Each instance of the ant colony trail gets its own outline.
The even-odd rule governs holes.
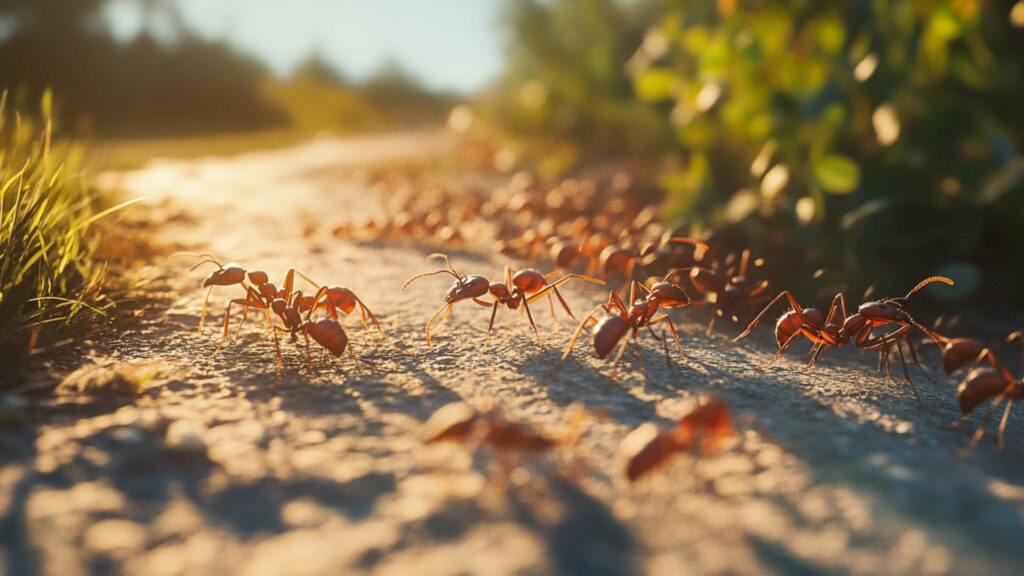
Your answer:
[[[1024,561],[1024,425],[1010,417],[1001,453],[992,430],[968,457],[960,459],[980,418],[949,431],[971,399],[957,401],[958,376],[945,376],[940,345],[963,357],[946,361],[961,366],[982,351],[960,341],[931,341],[901,309],[863,310],[853,340],[842,338],[839,305],[781,295],[761,326],[731,343],[781,288],[758,283],[752,255],[742,256],[750,280],[740,295],[757,303],[717,316],[714,306],[691,306],[690,298],[718,292],[717,307],[727,306],[726,281],[705,269],[680,270],[647,289],[598,271],[502,256],[487,225],[447,230],[448,245],[431,245],[392,233],[361,237],[350,227],[388,214],[394,194],[411,193],[424,202],[450,188],[494,186],[510,178],[458,167],[459,144],[443,132],[323,139],[296,147],[226,158],[157,162],[137,171],[103,178],[134,196],[146,196],[157,240],[178,253],[151,261],[153,301],[129,327],[94,341],[93,362],[151,367],[157,372],[137,399],[112,405],[71,403],[41,415],[24,438],[5,438],[0,468],[0,559],[16,574],[105,570],[128,574],[759,574],[792,573],[911,574],[1019,574]],[[907,355],[913,387],[904,382],[897,353],[879,375],[877,350],[910,339],[930,382]],[[969,377],[990,388],[1014,382],[1000,363]],[[892,338],[868,339],[883,311],[899,331]],[[624,270],[642,255],[624,254],[617,266]],[[847,294],[849,314],[857,313],[858,296]],[[196,330],[211,288],[203,331]],[[576,257],[558,245],[559,259]]]

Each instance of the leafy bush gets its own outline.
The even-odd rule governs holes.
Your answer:
[[[618,43],[632,41],[635,50],[619,74],[631,80],[634,97],[624,107],[646,102],[674,136],[675,144],[659,148],[670,155],[663,180],[669,217],[771,255],[796,254],[802,269],[825,267],[839,281],[863,285],[879,282],[885,290],[899,290],[926,273],[946,273],[958,280],[957,296],[964,297],[980,285],[988,294],[1023,301],[1012,281],[1024,278],[1024,261],[1008,257],[1015,235],[1024,228],[1024,161],[1019,152],[1024,132],[1024,4],[954,0],[812,2],[804,0],[719,1],[665,0],[628,5],[649,7],[646,33],[636,39],[635,22],[615,29]],[[599,5],[611,10],[619,3],[595,0],[558,0],[541,9],[549,15]],[[583,115],[609,127],[620,127],[614,115]],[[534,47],[540,42],[516,29],[515,43]],[[588,73],[567,65],[561,74],[587,78]],[[660,132],[650,132],[650,141],[660,143]],[[628,145],[619,152],[636,153]]]
[[[96,241],[89,228],[99,219],[121,207],[99,208],[97,197],[73,174],[81,153],[68,143],[52,138],[52,99],[48,94],[43,100],[41,123],[36,123],[16,113],[7,113],[7,94],[0,100],[0,255],[0,355],[6,372],[14,368],[14,358],[25,349],[28,341],[26,329],[52,322],[69,321],[86,307],[99,311],[111,303],[100,291],[104,269],[92,257]]]

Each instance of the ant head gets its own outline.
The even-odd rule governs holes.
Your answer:
[[[858,308],[858,314],[870,321],[878,323],[908,323],[912,320],[910,316],[895,300],[878,301],[865,303]]]
[[[657,299],[659,305],[667,308],[687,306],[690,302],[690,299],[686,292],[678,285],[667,282],[657,282],[651,288],[650,296]]]
[[[243,283],[246,274],[245,270],[236,264],[229,264],[211,273],[203,282],[203,287],[216,286],[227,286]]]
[[[488,293],[489,286],[489,282],[486,278],[479,276],[466,276],[458,279],[448,291],[445,298],[446,303],[452,303],[467,299],[480,297]]]

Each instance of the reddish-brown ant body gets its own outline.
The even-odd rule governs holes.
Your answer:
[[[506,419],[498,410],[490,409],[479,413],[460,401],[440,407],[423,425],[420,434],[426,444],[457,443],[469,446],[485,446],[494,451],[498,458],[497,469],[494,479],[497,486],[503,488],[507,486],[515,455],[535,455],[549,452],[560,446],[572,445],[577,442],[590,415],[576,404],[569,407],[563,430],[558,435],[549,435],[537,432],[526,426]]]
[[[941,345],[945,339],[912,318],[903,308],[902,304],[927,285],[936,282],[952,285],[953,281],[945,277],[935,276],[923,280],[903,297],[886,299],[868,302],[859,306],[856,313],[848,316],[844,296],[840,293],[834,297],[826,315],[816,308],[802,308],[790,292],[784,290],[770,302],[732,342],[737,342],[748,335],[777,303],[785,299],[790,308],[776,323],[775,332],[778,350],[765,367],[773,365],[798,337],[804,337],[813,343],[808,367],[813,366],[826,347],[840,347],[852,342],[862,350],[879,351],[880,369],[884,363],[891,377],[891,370],[888,366],[888,354],[891,344],[895,346],[902,364],[905,378],[911,385],[918,402],[923,406],[915,385],[910,379],[902,349],[899,344],[901,340],[907,343],[914,363],[923,370],[908,334],[912,328],[917,328]],[[872,336],[872,331],[876,328],[889,325],[899,325],[895,331],[880,336]]]
[[[688,276],[694,288],[704,296],[703,301],[693,303],[697,305],[709,304],[714,308],[705,333],[710,337],[718,317],[728,316],[735,320],[734,312],[736,308],[744,304],[756,302],[770,285],[767,279],[756,283],[748,277],[750,258],[750,250],[742,250],[738,266],[732,266],[727,259],[727,267],[723,272],[716,264],[711,268],[698,267],[680,268],[670,272],[669,277],[678,273],[688,272]],[[758,258],[753,264],[758,267],[764,262]]]
[[[667,314],[656,315],[660,308],[677,308],[684,307],[690,303],[690,298],[681,287],[665,280],[654,284],[650,289],[636,281],[631,282],[628,306],[616,292],[610,292],[607,303],[597,307],[584,317],[565,349],[562,359],[568,358],[576,342],[583,331],[591,322],[594,326],[592,333],[596,355],[603,360],[617,344],[621,343],[613,363],[617,364],[629,342],[635,339],[639,330],[663,322],[667,323],[680,352],[686,355],[678,336],[677,329]],[[599,321],[593,317],[602,310],[606,313]],[[647,296],[642,299],[637,299],[637,293],[642,290]],[[668,356],[666,346],[666,361]],[[628,333],[629,337],[623,340]]]
[[[998,429],[997,444],[1001,451],[1005,445],[1005,432],[1014,403],[1024,397],[1024,378],[1017,380],[993,352],[976,340],[968,338],[947,339],[943,351],[944,368],[949,373],[971,362],[986,362],[989,366],[972,368],[960,383],[956,393],[959,408],[963,416],[951,426],[956,428],[970,419],[977,407],[987,400],[992,400],[988,410],[973,435],[970,445],[961,453],[961,457],[966,457],[979,445],[985,433],[987,425],[994,411],[1006,400],[1006,405]],[[1014,332],[1007,337],[1006,342],[1021,340],[1021,332]],[[1021,361],[1024,366],[1024,339],[1021,343]]]
[[[558,287],[574,279],[604,285],[604,281],[578,274],[568,274],[549,284],[548,278],[536,271],[527,269],[519,271],[513,275],[510,268],[506,267],[504,283],[492,282],[481,276],[462,276],[452,267],[446,254],[435,253],[428,256],[427,260],[443,259],[447,267],[436,271],[413,276],[402,287],[403,293],[414,280],[439,274],[449,274],[455,278],[455,282],[445,296],[445,303],[427,322],[425,334],[427,345],[431,344],[430,332],[433,322],[444,313],[442,322],[448,318],[454,305],[462,301],[469,300],[481,306],[493,308],[485,342],[491,334],[498,307],[503,306],[513,310],[523,307],[539,343],[541,338],[528,304],[546,296],[553,292],[568,315],[574,319],[575,317],[559,291]],[[480,299],[488,295],[493,298],[493,302],[489,303]],[[553,302],[549,302],[551,306],[551,315],[555,317]]]
[[[737,433],[729,407],[725,402],[708,396],[703,396],[698,399],[697,406],[679,420],[678,424],[668,431],[659,432],[647,439],[638,439],[636,435],[646,435],[650,433],[641,428],[622,441],[626,446],[638,440],[639,446],[634,447],[627,460],[626,475],[629,481],[633,482],[663,466],[676,454],[696,449],[705,455],[711,454],[719,448],[723,441]]]

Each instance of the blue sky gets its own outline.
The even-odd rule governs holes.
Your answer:
[[[315,50],[353,79],[363,79],[387,59],[395,60],[432,88],[467,92],[481,87],[496,76],[502,64],[504,38],[499,22],[502,0],[176,0],[180,13],[189,27],[206,37],[224,39],[267,62],[276,72],[284,74]],[[138,31],[139,22],[133,0],[115,0],[109,10],[116,33],[129,38]]]

